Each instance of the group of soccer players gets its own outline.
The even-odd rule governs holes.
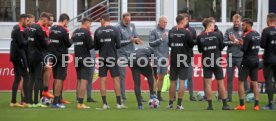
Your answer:
[[[140,74],[144,75],[148,81],[151,99],[157,98],[158,100],[163,101],[161,94],[162,84],[167,71],[166,61],[163,61],[162,58],[168,59],[170,55],[170,79],[169,102],[168,109],[173,109],[173,103],[176,99],[176,95],[175,97],[177,81],[179,84],[176,109],[181,110],[185,108],[181,105],[184,93],[184,81],[192,77],[192,66],[193,48],[196,44],[203,59],[211,58],[216,60],[222,58],[222,52],[225,46],[234,47],[243,52],[241,65],[239,69],[239,74],[238,91],[240,100],[240,104],[233,109],[240,110],[245,110],[244,97],[245,92],[244,85],[247,81],[249,75],[255,98],[254,110],[260,110],[258,89],[259,49],[264,48],[263,61],[263,67],[266,86],[266,90],[268,94],[268,104],[262,108],[268,110],[274,110],[273,99],[273,94],[272,77],[276,78],[276,14],[270,13],[267,17],[267,21],[268,27],[264,29],[262,35],[252,29],[253,21],[247,18],[243,19],[237,14],[233,16],[234,27],[226,31],[234,31],[223,35],[216,26],[214,18],[204,18],[202,23],[204,27],[204,31],[197,36],[195,29],[189,26],[189,14],[179,14],[176,18],[177,25],[170,30],[166,29],[167,19],[165,16],[160,17],[157,27],[150,31],[149,43],[149,47],[142,47],[135,50],[135,44],[139,45],[143,44],[142,39],[138,37],[135,26],[131,21],[131,13],[126,13],[122,15],[122,20],[116,27],[110,24],[110,16],[107,14],[103,14],[100,19],[101,26],[92,34],[90,27],[92,20],[89,18],[82,18],[80,28],[76,29],[70,37],[67,27],[70,19],[67,14],[61,14],[56,25],[52,25],[54,19],[53,14],[42,12],[37,23],[34,22],[34,16],[27,14],[20,15],[18,24],[14,26],[11,36],[12,36],[10,58],[13,63],[15,71],[15,77],[12,89],[12,96],[11,107],[47,107],[39,102],[39,96],[45,96],[50,98],[54,98],[52,108],[65,108],[65,102],[62,97],[63,82],[66,78],[67,74],[67,64],[63,62],[68,60],[68,48],[74,45],[75,62],[77,77],[76,98],[77,96],[77,108],[82,109],[91,108],[83,103],[87,87],[91,79],[91,66],[95,66],[95,60],[88,67],[86,58],[91,58],[90,50],[99,50],[100,64],[99,68],[100,88],[103,105],[102,109],[106,109],[110,108],[107,102],[106,91],[106,87],[107,73],[109,72],[114,81],[114,87],[117,105],[116,109],[126,109],[125,102],[127,99],[125,93],[125,85],[126,65],[130,66],[134,83],[134,90],[138,105],[138,109],[143,109],[142,103],[144,100],[141,95],[141,87]],[[206,93],[206,97],[208,104],[207,110],[213,110],[212,101],[212,78],[214,74],[218,84],[219,97],[221,98],[223,103],[222,110],[231,110],[227,102],[230,97],[226,93],[222,68],[218,63],[208,66],[213,63],[208,59],[207,61],[202,61],[204,78],[204,86]],[[17,91],[21,78],[23,78],[22,95],[22,104],[17,103],[16,98]],[[51,67],[54,79],[53,90],[54,96],[48,92],[48,83],[50,79]],[[150,61],[157,64],[156,68],[150,63],[146,63]],[[157,59],[152,59],[151,55],[157,56]],[[186,61],[179,64],[179,59]]]

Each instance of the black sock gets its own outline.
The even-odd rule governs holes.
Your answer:
[[[157,97],[160,98],[161,96],[161,91],[157,91]]]
[[[58,104],[59,96],[54,96],[54,99],[53,104]]]
[[[83,104],[83,98],[78,98],[78,102],[79,104]]]
[[[106,104],[107,106],[106,96],[102,96],[103,105],[104,104]]]
[[[26,102],[24,100],[23,93],[21,93],[21,102]]]
[[[43,89],[43,91],[47,92],[48,90],[48,86],[44,86]]]
[[[244,99],[240,99],[240,106],[244,106]]]
[[[173,105],[173,101],[171,99],[169,102],[169,105]]]
[[[227,104],[227,100],[226,99],[222,99],[223,105],[224,106],[228,105]]]
[[[208,100],[208,106],[211,107],[212,107],[212,100]]]
[[[117,104],[121,105],[122,104],[121,101],[121,96],[116,96]]]
[[[259,104],[259,100],[255,100],[255,105],[253,106],[258,106]]]
[[[182,98],[178,98],[178,100],[177,105],[180,106],[182,105]]]

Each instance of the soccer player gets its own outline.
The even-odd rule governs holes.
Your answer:
[[[163,101],[163,99],[161,95],[161,92],[163,84],[164,77],[167,73],[167,71],[166,60],[163,59],[167,59],[168,60],[169,53],[168,40],[168,29],[166,29],[167,23],[167,17],[163,16],[159,18],[159,22],[156,28],[150,31],[149,44],[154,50],[157,54],[156,56],[160,59],[156,59],[162,62],[156,62],[157,66],[158,81],[157,82],[157,98],[159,101]]]
[[[66,14],[61,14],[59,18],[59,20],[58,24],[51,27],[50,32],[50,42],[49,49],[50,53],[54,55],[55,56],[57,60],[52,60],[52,64],[55,64],[52,68],[54,80],[54,84],[55,82],[53,89],[55,90],[54,93],[54,99],[53,103],[52,108],[64,108],[66,107],[62,104],[61,95],[63,85],[63,81],[66,79],[67,71],[67,64],[63,65],[63,58],[62,60],[63,55],[69,54],[68,53],[68,49],[71,45],[71,43],[69,37],[69,30],[67,29],[67,25],[70,19],[68,15]]]
[[[86,59],[90,59],[91,58],[90,54],[90,50],[93,49],[93,42],[91,32],[90,33],[91,19],[89,18],[83,18],[81,27],[80,28],[75,30],[72,37],[74,44],[75,57],[79,59],[77,61],[75,58],[75,63],[77,75],[77,98],[78,102],[77,107],[79,109],[89,109],[90,107],[85,105],[83,102],[84,97],[87,89],[87,84],[90,77],[89,73],[87,73],[91,70],[90,67],[89,63],[86,63]]]
[[[156,50],[151,47],[146,47],[144,48],[140,48],[136,50],[132,53],[131,54],[130,62],[132,74],[133,75],[134,85],[135,94],[138,105],[138,109],[143,109],[141,98],[141,83],[140,76],[141,74],[146,77],[148,82],[150,93],[150,99],[156,98],[156,96],[154,90],[154,83],[153,70],[150,64],[151,61],[154,61],[154,57],[158,58],[156,56],[157,53]]]
[[[107,73],[109,70],[112,78],[113,78],[114,82],[115,92],[117,103],[117,109],[121,109],[128,108],[123,104],[121,103],[120,88],[120,72],[119,67],[117,62],[118,58],[117,55],[117,51],[120,47],[120,34],[117,28],[113,26],[110,25],[110,18],[108,14],[104,14],[101,18],[101,27],[96,30],[94,36],[95,50],[99,50],[99,58],[100,56],[99,63],[100,61],[99,68],[99,75],[101,83],[100,83],[102,99],[103,103],[103,109],[107,109],[110,107],[109,106],[106,99],[106,87],[105,89],[106,83]]]
[[[237,67],[239,71],[241,64],[243,55],[243,51],[241,50],[241,46],[239,43],[239,41],[234,41],[242,39],[243,32],[241,24],[241,20],[242,18],[239,14],[235,14],[232,19],[233,23],[233,27],[230,28],[226,30],[224,37],[224,45],[227,46],[228,46],[227,51],[227,73],[227,94],[228,92],[227,100],[228,102],[232,102],[232,95],[233,85],[234,71],[236,67]],[[244,84],[244,87],[246,91],[248,86],[247,80]],[[230,63],[230,59],[232,59],[232,63]]]
[[[44,67],[43,70],[43,87],[42,96],[44,96],[50,98],[54,98],[54,96],[48,91],[48,87],[51,76],[51,69],[52,69],[49,61]],[[52,26],[54,22],[54,15],[50,13],[47,14],[49,15],[50,19],[48,23],[48,27],[52,27]],[[50,53],[48,49],[47,48],[47,53]]]
[[[118,28],[121,36],[121,42],[120,40],[121,46],[121,47],[118,51],[118,57],[123,58],[125,58],[125,60],[128,60],[128,58],[130,55],[134,50],[134,43],[137,44],[142,44],[142,40],[138,37],[138,34],[137,34],[135,25],[132,23],[131,22],[131,14],[129,13],[124,13],[122,16],[122,20],[120,24],[119,24],[117,28]],[[120,67],[120,77],[121,93],[122,99],[125,100],[127,99],[125,95],[125,83],[126,67],[128,63],[129,62],[120,62],[125,65],[122,67]]]
[[[169,102],[168,109],[172,109],[173,107],[173,102],[175,94],[176,88],[176,80],[180,79],[179,80],[179,85],[178,94],[177,109],[179,110],[183,110],[182,101],[184,93],[184,80],[187,80],[188,76],[188,67],[189,67],[188,63],[191,63],[191,55],[189,54],[194,45],[194,43],[192,37],[190,33],[185,27],[185,19],[184,15],[180,14],[176,17],[177,26],[173,27],[169,32],[169,40],[168,44],[171,49],[171,53],[170,60],[171,58],[170,69],[170,78],[171,82],[169,94]],[[183,61],[184,59],[184,62],[180,62]]]
[[[50,19],[49,14],[44,12],[42,13],[41,13],[39,21],[36,23],[31,25],[30,28],[29,38],[28,45],[28,52],[30,75],[29,94],[30,96],[28,103],[33,104],[32,106],[35,107],[48,107],[44,105],[43,105],[38,102],[39,94],[42,93],[43,83],[42,75],[43,65],[43,61],[46,54],[46,51],[49,44],[49,36],[48,23]],[[32,95],[34,89],[34,100],[32,99]]]
[[[14,67],[14,75],[15,73],[14,81],[12,87],[12,99],[10,105],[12,107],[23,107],[25,106],[18,103],[17,104],[16,98],[18,87],[20,83],[22,76],[23,78],[23,92],[22,92],[24,96],[22,102],[26,102],[27,98],[28,98],[27,94],[29,79],[29,75],[28,70],[29,72],[26,52],[27,46],[27,36],[24,30],[27,25],[29,22],[29,16],[25,14],[21,14],[19,17],[19,21],[17,25],[14,26],[11,34],[12,42],[11,40],[10,57],[10,61],[13,63]]]
[[[192,78],[193,74],[193,68],[191,64],[189,64],[188,73],[188,77],[187,81],[189,82],[187,82],[190,98],[189,97],[190,101],[196,101],[196,99],[193,95],[193,82]],[[190,33],[194,42],[194,45],[196,45],[196,40],[197,34],[195,29],[189,25],[189,21],[190,17],[189,14],[183,14],[185,20],[184,24],[186,25],[184,25],[185,27]],[[193,57],[194,57],[193,49],[192,48],[190,52],[192,58]]]
[[[245,93],[244,84],[247,80],[248,76],[251,78],[251,81],[253,88],[254,91],[255,105],[253,109],[257,111],[259,110],[259,94],[258,79],[259,59],[258,54],[260,47],[260,37],[259,33],[253,30],[252,31],[253,21],[250,19],[244,19],[242,25],[243,32],[244,32],[242,40],[240,40],[241,45],[242,45],[241,49],[244,53],[241,65],[241,69],[239,72],[238,92],[239,93],[240,105],[235,108],[235,110],[246,110],[246,108],[244,104],[244,95]],[[235,41],[239,41],[237,40],[232,40]]]
[[[273,76],[275,81],[276,77],[276,14],[274,13],[270,13],[267,17],[267,23],[268,27],[263,30],[261,40],[261,46],[264,50],[263,59],[264,66],[263,69],[263,73],[265,80],[266,91],[268,96],[268,104],[262,108],[265,110],[274,110],[275,108],[273,102],[273,97],[274,93],[272,77],[273,79]]]
[[[202,54],[203,62],[202,60],[204,78],[205,82],[206,91],[206,95],[208,103],[208,106],[207,110],[213,110],[211,92],[212,94],[212,88],[211,90],[212,82],[212,78],[213,72],[218,83],[219,91],[223,104],[222,110],[230,110],[230,108],[227,103],[226,98],[226,93],[224,85],[223,76],[223,71],[221,66],[217,61],[222,55],[221,51],[222,51],[224,47],[223,44],[223,36],[218,32],[214,32],[214,22],[209,18],[205,18],[203,21],[203,25],[205,29],[205,31],[200,34],[197,38],[198,50]],[[212,65],[212,61],[214,62]]]

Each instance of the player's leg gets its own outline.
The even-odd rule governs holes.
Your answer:
[[[167,108],[170,109],[174,108],[173,107],[173,104],[175,96],[176,88],[176,80],[178,79],[179,73],[178,75],[179,71],[178,68],[173,66],[172,64],[170,67],[170,81],[169,96],[169,104]]]
[[[270,64],[264,64],[263,73],[265,80],[266,91],[268,96],[268,104],[262,108],[265,110],[272,110],[274,109],[273,100],[273,92],[274,94],[273,88],[273,84],[272,80],[273,74],[273,66]]]
[[[110,66],[110,64],[107,66],[109,66],[108,68],[110,71],[110,73],[113,79],[114,83],[114,87],[116,98],[117,105],[117,109],[123,109],[127,108],[123,103],[122,105],[121,98],[121,93],[122,95],[121,91],[120,78],[120,69],[116,62],[114,62],[115,64],[114,66]]]
[[[103,65],[99,67],[99,71],[100,83],[100,90],[102,98],[103,108],[103,109],[107,109],[109,108],[106,98],[106,86],[107,72],[108,70],[106,66]]]
[[[48,86],[49,88],[49,84],[51,73],[51,68],[49,64],[48,64],[44,66],[43,73],[43,90],[42,95],[49,98],[53,98],[54,97],[49,91]]]
[[[218,83],[218,85],[219,89],[218,87],[220,97],[221,97],[223,105],[222,110],[231,110],[228,104],[227,103],[227,96],[225,87],[224,82],[223,71],[221,67],[215,67],[213,71],[215,75],[216,79]]]
[[[141,82],[140,78],[141,70],[140,72],[139,67],[135,66],[134,66],[132,67],[131,68],[132,74],[134,82],[134,89],[136,98],[138,105],[138,109],[143,109],[142,105],[141,96],[141,92],[140,85],[141,83],[140,80]]]
[[[231,103],[232,99],[233,84],[234,73],[235,67],[235,63],[233,62],[234,60],[232,57],[232,61],[230,64],[230,59],[227,59],[227,64],[228,62],[227,67],[227,98]]]
[[[42,75],[42,68],[43,70],[42,63],[40,62],[38,62],[34,65],[36,65],[35,70],[35,75],[34,90],[34,105],[32,106],[37,107],[45,107],[44,105],[42,106],[41,104],[37,104],[39,103],[39,96],[43,82]]]
[[[80,109],[87,109],[91,108],[83,104],[83,100],[85,95],[86,90],[87,92],[87,87],[88,81],[85,79],[81,79],[80,82],[80,86],[78,92],[78,101],[77,108]]]
[[[165,76],[167,73],[167,67],[165,66],[166,67],[162,67],[166,64],[162,62],[162,64],[160,65],[158,65],[157,69],[158,79],[157,83],[158,81],[157,86],[157,99],[160,101],[164,101],[161,94],[162,89],[163,85],[163,81]]]
[[[127,100],[125,93],[125,85],[126,71],[126,67],[128,63],[128,61],[123,61],[121,62],[120,62],[123,66],[119,68],[120,70],[120,85],[121,95],[123,100]],[[128,60],[127,57],[130,57],[126,55],[128,54],[124,53],[126,54],[118,54],[120,58],[126,58],[123,60]]]
[[[94,65],[92,68],[91,66],[91,72],[90,73],[91,75],[88,81],[87,90],[87,102],[95,102],[93,103],[98,102],[92,98],[92,91],[93,87],[92,89],[93,82],[93,78],[95,69]]]
[[[211,95],[212,93],[212,88],[211,90],[212,82],[212,71],[211,67],[203,67],[204,82],[205,88],[205,93],[206,99],[208,103],[207,111],[208,110],[213,110],[212,99]]]
[[[30,73],[29,71],[30,75],[30,80],[28,86],[28,96],[29,96],[27,101],[27,105],[28,107],[32,107],[33,101],[33,93],[35,78],[35,71],[34,67],[35,69],[34,65],[35,67],[34,63],[31,63],[29,69]]]
[[[254,95],[255,101],[254,107],[253,109],[257,111],[260,110],[259,105],[259,92],[258,77],[258,73],[259,63],[252,65],[252,67],[250,67],[250,73],[249,73],[251,80],[251,85],[253,88]]]
[[[194,89],[193,84],[193,78],[192,80],[193,73],[193,66],[192,68],[191,64],[189,64],[188,73],[188,80],[187,78],[188,83],[187,81],[190,98],[190,101],[196,101],[196,99],[193,95],[193,89],[194,91],[193,87]]]
[[[248,70],[247,66],[242,66],[240,69],[239,73],[238,84],[238,90],[239,100],[239,104],[236,108],[235,106],[235,110],[246,110],[246,109],[244,101],[245,90],[244,87],[244,82],[246,81],[249,74],[249,70]]]
[[[20,62],[13,62],[14,68],[14,75],[15,73],[14,81],[12,87],[12,97],[10,105],[12,107],[21,107],[21,105],[19,103],[18,104],[16,100],[18,88],[21,78],[20,66]]]

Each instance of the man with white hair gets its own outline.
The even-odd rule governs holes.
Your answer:
[[[157,85],[157,96],[158,100],[163,101],[161,94],[161,90],[162,90],[164,76],[167,74],[167,67],[166,60],[168,60],[169,51],[168,42],[168,29],[166,29],[167,23],[167,18],[166,16],[162,16],[159,18],[159,22],[156,28],[150,31],[149,42],[149,44],[154,50],[157,54],[157,62],[154,63],[158,65],[157,66],[156,70],[158,76]]]

